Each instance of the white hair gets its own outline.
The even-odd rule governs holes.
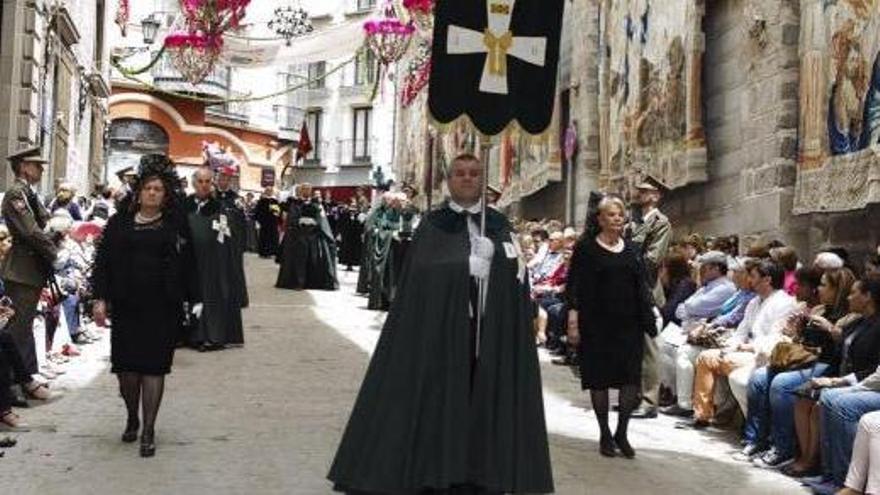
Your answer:
[[[845,264],[842,258],[836,254],[831,252],[821,252],[815,257],[814,266],[823,270],[830,270],[843,268]]]

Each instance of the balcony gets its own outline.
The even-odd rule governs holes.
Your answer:
[[[346,17],[364,16],[373,13],[377,4],[377,0],[348,0],[345,13]]]
[[[320,142],[321,151],[318,158],[306,159],[303,164],[294,170],[294,174],[296,182],[307,182],[316,187],[354,187],[370,183],[373,166],[372,152],[376,147],[377,139],[363,140],[347,139],[349,140],[337,140],[331,143],[324,141]]]
[[[336,165],[340,167],[357,166],[366,166],[372,168],[373,160],[372,156],[377,146],[377,140],[373,138],[371,139],[354,139],[338,140],[336,144]]]
[[[242,125],[247,125],[250,121],[250,106],[248,102],[232,101],[217,105],[213,105],[205,108],[206,117],[211,118],[218,119],[226,123]],[[228,96],[235,98],[244,96],[244,93],[235,92]]]
[[[225,67],[216,67],[203,81],[196,85],[190,84],[175,68],[168,54],[165,54],[151,70],[154,85],[163,90],[224,98],[228,93],[228,73]]]
[[[330,142],[323,140],[315,142],[313,137],[313,151],[303,160],[302,167],[305,168],[324,168],[327,166],[326,161],[328,157],[328,153],[331,148]]]
[[[273,110],[275,117],[275,121],[279,128],[279,138],[283,140],[294,141],[298,140],[300,128],[305,118],[305,109],[291,105],[273,105]]]

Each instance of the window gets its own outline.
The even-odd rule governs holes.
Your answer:
[[[357,0],[357,10],[364,10],[371,9],[376,6],[374,5],[376,4],[375,0]]]
[[[313,149],[306,157],[307,161],[321,161],[321,143],[322,121],[322,110],[318,109],[313,110],[309,110],[306,114],[306,123],[310,139],[312,143]]]
[[[308,69],[308,77],[309,81],[308,85],[309,89],[321,89],[325,87],[325,81],[324,77],[326,73],[326,63],[322,61],[309,64]]]
[[[374,53],[369,49],[364,49],[357,57],[355,61],[355,85],[358,86],[375,83],[376,75],[377,62]]]
[[[353,129],[353,161],[370,161],[370,134],[371,116],[372,108],[368,107],[354,108]]]

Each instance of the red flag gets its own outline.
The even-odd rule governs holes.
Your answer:
[[[309,135],[306,122],[303,122],[301,127],[299,139],[296,156],[296,161],[303,159],[313,150],[313,147]]]

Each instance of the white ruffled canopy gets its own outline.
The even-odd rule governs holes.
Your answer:
[[[312,34],[295,39],[290,47],[282,40],[253,40],[232,35],[227,35],[224,40],[224,48],[219,64],[243,68],[259,68],[268,66],[305,64],[322,61],[327,61],[350,56],[363,45],[365,36],[362,19],[353,19],[321,29]]]

